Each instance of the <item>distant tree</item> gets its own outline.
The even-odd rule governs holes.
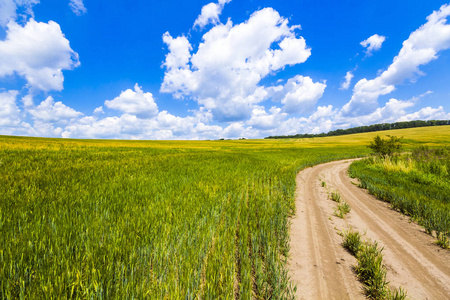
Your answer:
[[[384,157],[393,155],[400,152],[402,148],[402,138],[401,138],[394,136],[387,135],[388,139],[384,139],[377,135],[367,148],[369,148],[373,150],[375,154],[379,155]]]

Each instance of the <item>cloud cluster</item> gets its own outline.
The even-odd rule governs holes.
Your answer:
[[[191,53],[193,48],[186,36],[181,36],[174,38],[168,33],[164,33],[163,40],[169,50],[163,65],[166,70],[160,92],[171,93],[177,98],[189,98],[194,100],[202,107],[212,112],[215,120],[221,122],[242,121],[250,119],[253,110],[260,103],[267,100],[273,87],[259,85],[262,79],[286,67],[305,62],[311,54],[311,49],[307,47],[306,43],[303,37],[297,35],[298,26],[289,26],[288,20],[280,16],[278,12],[271,8],[265,8],[252,14],[248,20],[240,24],[234,25],[230,19],[224,24],[218,23],[204,35],[196,53]],[[320,83],[314,84],[309,77],[294,77],[281,90],[286,92],[283,98],[284,109],[289,112],[295,112],[302,111],[306,102],[315,102],[323,92],[326,84]],[[304,92],[310,93],[298,99],[294,97]],[[310,87],[314,90],[306,91]]]
[[[450,5],[443,5],[439,11],[435,11],[427,17],[427,22],[411,34],[408,39],[403,42],[403,45],[399,53],[393,60],[392,64],[376,78],[369,80],[365,78],[358,81],[353,90],[353,94],[351,99],[342,109],[343,116],[354,116],[366,114],[375,110],[378,105],[378,97],[388,94],[395,90],[395,86],[403,82],[408,79],[413,80],[418,76],[424,74],[419,71],[419,66],[424,65],[437,58],[437,53],[443,50],[450,48],[450,24],[447,24],[447,19],[450,14]]]
[[[443,107],[414,109],[421,97],[425,97],[429,92],[415,98],[404,100],[392,98],[380,107],[378,103],[379,97],[390,93],[405,80],[413,80],[421,74],[419,67],[437,58],[438,52],[450,48],[450,27],[447,23],[450,7],[445,5],[428,17],[427,22],[411,34],[390,66],[375,79],[360,79],[354,87],[352,98],[341,108],[330,105],[317,106],[327,87],[325,80],[317,81],[308,76],[298,74],[274,84],[268,83],[273,75],[288,67],[305,62],[311,56],[311,50],[299,33],[300,25],[289,25],[289,21],[272,8],[264,8],[253,13],[245,22],[234,25],[230,19],[223,25],[219,17],[228,0],[207,4],[195,22],[193,27],[202,29],[212,25],[203,35],[200,44],[192,45],[187,36],[172,37],[167,31],[162,37],[168,51],[163,63],[164,78],[160,91],[171,94],[177,99],[197,102],[197,108],[184,117],[176,116],[165,110],[160,111],[153,95],[138,85],[120,92],[113,100],[106,100],[90,114],[80,112],[49,96],[49,91],[62,91],[64,81],[63,70],[70,70],[80,65],[78,54],[73,50],[56,22],[43,23],[30,19],[23,26],[15,23],[17,5],[32,7],[39,0],[4,0],[0,5],[0,24],[6,28],[6,37],[0,44],[0,72],[0,77],[19,76],[26,80],[25,97],[17,90],[8,91],[0,89],[0,134],[13,134],[75,138],[168,139],[258,138],[271,135],[326,132],[333,129],[377,123],[403,121],[417,119],[450,119]],[[385,37],[375,35],[363,42],[368,55],[381,47]],[[81,0],[71,0],[70,5],[76,14],[86,13],[86,9]],[[340,89],[349,89],[354,73],[348,71]],[[46,91],[45,100],[35,105],[35,91]]]

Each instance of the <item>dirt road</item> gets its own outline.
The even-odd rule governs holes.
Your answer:
[[[388,204],[375,199],[364,190],[357,187],[346,174],[351,160],[327,163],[306,169],[298,174],[297,179],[296,202],[297,212],[292,221],[291,230],[291,248],[289,264],[291,279],[297,286],[297,299],[364,299],[363,289],[352,270],[357,260],[341,247],[342,238],[337,232],[351,227],[373,240],[383,247],[384,262],[388,271],[387,279],[391,288],[403,287],[407,291],[409,299],[450,299],[450,251],[441,249],[434,244],[434,238],[426,234],[424,230],[399,213],[390,209]],[[351,207],[351,211],[344,220],[333,215],[337,204],[328,198],[328,194],[336,190]],[[321,186],[323,182],[327,183],[325,187]]]

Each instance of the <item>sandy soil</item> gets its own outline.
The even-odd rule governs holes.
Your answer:
[[[351,160],[327,163],[306,169],[297,175],[296,203],[297,213],[292,220],[291,231],[291,249],[289,263],[291,281],[297,284],[297,299],[364,299],[363,289],[352,268],[356,263],[356,259],[341,247],[342,238],[337,232],[351,228],[365,234],[366,238],[377,241],[383,248],[384,262],[388,271],[387,277],[391,288],[403,287],[407,291],[409,299],[450,299],[450,251],[442,249],[434,244],[435,239],[425,233],[424,229],[413,223],[406,217],[389,208],[388,204],[378,200],[356,185],[356,180],[348,178],[347,172]],[[337,204],[327,197],[333,191],[338,191],[343,199],[351,206],[351,211],[344,220],[333,215]],[[326,187],[322,187],[322,181],[326,182]]]

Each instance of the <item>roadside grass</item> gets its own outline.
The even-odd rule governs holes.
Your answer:
[[[450,148],[435,148],[421,147],[413,149],[411,153],[399,156],[382,158],[374,157],[354,162],[350,167],[349,172],[352,177],[357,177],[360,181],[360,186],[379,198],[390,203],[393,209],[400,211],[425,228],[426,232],[436,237],[436,243],[443,248],[449,248],[450,228]]]

